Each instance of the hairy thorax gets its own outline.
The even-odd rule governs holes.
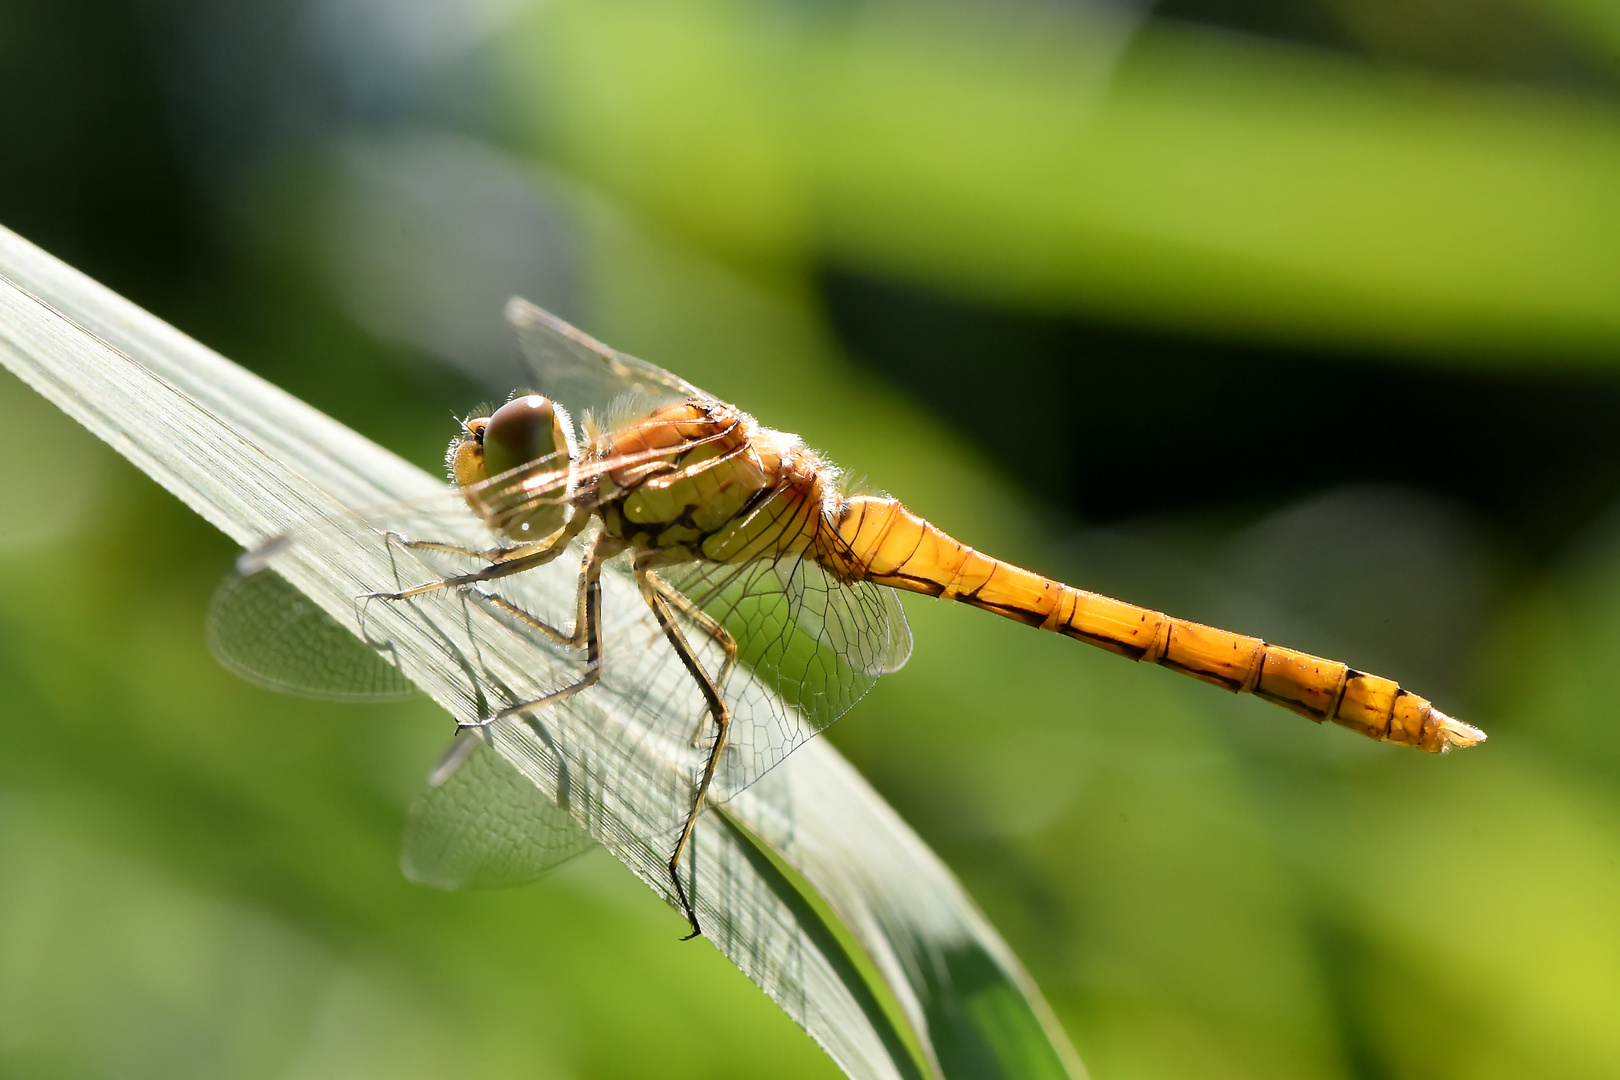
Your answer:
[[[736,408],[716,401],[697,400],[661,407],[643,420],[603,438],[594,457],[619,463],[600,476],[597,503],[606,531],[655,556],[649,562],[671,564],[695,559],[727,563],[799,553],[816,542],[835,480],[827,466],[795,437],[764,427]]]

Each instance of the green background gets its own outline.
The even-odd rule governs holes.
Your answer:
[[[915,658],[828,733],[953,868],[1033,973],[1095,1077],[1602,1077],[1620,1074],[1620,666],[1620,299],[1620,20],[1602,3],[1177,0],[1148,12],[1060,3],[648,2],[2,2],[0,16],[0,222],[422,466],[435,470],[457,416],[522,379],[498,310],[517,291],[792,432],[973,545],[1077,584],[1388,674],[1492,734],[1486,747],[1441,759],[1387,747],[964,608],[910,599]],[[202,647],[203,612],[232,546],[7,375],[0,396],[10,459],[0,474],[0,1077],[831,1076],[831,1062],[720,957],[600,851],[537,885],[499,893],[441,895],[405,884],[395,861],[404,809],[450,730],[434,706],[340,707],[278,697],[233,680]]]

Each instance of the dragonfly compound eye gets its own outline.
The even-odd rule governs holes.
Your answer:
[[[488,475],[495,476],[531,462],[552,456],[561,451],[565,457],[569,451],[557,408],[547,398],[537,395],[525,395],[508,402],[492,414],[483,434],[483,454]],[[558,468],[566,464],[559,459]]]

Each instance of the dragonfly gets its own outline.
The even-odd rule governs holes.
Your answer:
[[[493,724],[542,716],[566,700],[603,691],[603,670],[619,667],[619,693],[641,686],[659,737],[692,750],[690,782],[670,834],[667,867],[676,901],[696,937],[702,930],[682,863],[703,809],[747,787],[853,706],[877,678],[903,667],[913,646],[898,593],[911,592],[962,603],[1238,693],[1249,693],[1319,723],[1329,721],[1382,741],[1436,753],[1478,744],[1486,735],[1389,680],[1333,661],[1072,587],[977,551],[886,495],[853,492],[836,466],[807,445],[660,367],[615,350],[539,307],[515,297],[506,310],[536,385],[461,421],[445,457],[456,506],[362,515],[368,527],[420,561],[421,580],[368,592],[358,600],[400,608],[453,597],[469,599],[557,655],[560,685],[493,704],[476,719],[466,720],[411,812],[403,859],[411,877],[448,886],[508,884],[538,876],[590,846],[589,833],[480,739]],[[272,688],[326,697],[379,700],[411,691],[395,667],[261,566],[290,535],[246,555],[214,598],[209,643],[228,668]],[[562,565],[572,581],[571,611],[543,611],[521,582]],[[616,625],[603,615],[606,584],[635,597]]]

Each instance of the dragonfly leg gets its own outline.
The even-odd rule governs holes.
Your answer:
[[[535,710],[573,696],[599,682],[601,670],[600,616],[601,608],[601,590],[600,579],[603,563],[621,550],[622,542],[600,535],[592,545],[581,567],[578,596],[578,618],[575,634],[566,640],[571,643],[576,640],[586,651],[586,669],[579,681],[538,698],[506,707],[487,719],[466,723],[462,727],[487,727],[493,723],[527,711]],[[508,605],[514,612],[523,612],[515,605]]]
[[[676,621],[672,606],[658,586],[669,587],[650,571],[638,568],[636,575],[644,599],[656,617],[665,635],[705,698],[716,727],[716,736],[705,763],[704,771],[679,839],[668,864],[675,891],[693,930],[684,940],[699,936],[702,932],[693,905],[681,881],[680,864],[708,795],[728,736],[731,718],[714,680],[706,672]]]
[[[726,658],[714,682],[718,690],[723,692],[729,677],[736,664],[738,653],[738,645],[733,635],[719,622],[710,616],[679,591],[671,586],[655,573],[648,572],[649,585],[677,611],[684,615],[711,637],[725,652]],[[690,741],[693,746],[700,745],[706,718],[699,720]]]
[[[418,540],[396,530],[388,530],[384,535],[388,538],[411,550],[436,552],[456,555],[492,563],[504,561],[536,550],[548,543],[549,539],[521,545],[501,546],[481,550],[462,545],[433,541]]]
[[[429,787],[441,787],[453,777],[478,748],[479,740],[475,734],[466,730],[459,730],[428,778]]]
[[[501,596],[478,591],[474,594],[563,645],[572,648],[578,649],[587,647],[588,600],[591,588],[599,588],[601,564],[619,552],[622,545],[607,541],[605,536],[598,536],[582,563],[576,597],[576,613],[573,632],[566,634]],[[594,559],[595,569],[590,569]]]
[[[477,571],[452,576],[395,592],[379,592],[367,594],[365,598],[398,601],[439,590],[459,587],[497,579],[545,565],[559,557],[567,547],[567,536],[560,536],[553,542],[536,550],[520,553],[492,563]]]
[[[577,649],[585,645],[584,628],[584,614],[585,594],[582,587],[573,633],[565,633],[501,596],[475,590],[474,595],[517,619],[525,625],[542,633],[559,644]]]

